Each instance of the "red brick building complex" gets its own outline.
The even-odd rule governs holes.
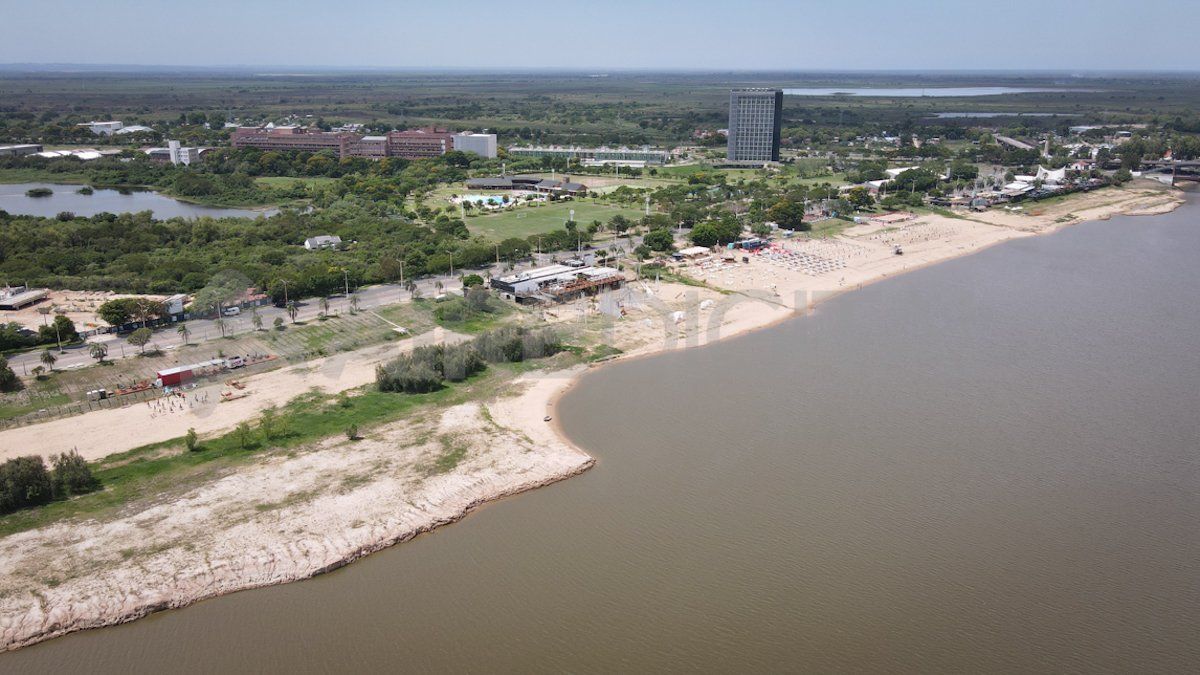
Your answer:
[[[234,148],[250,147],[265,150],[283,150],[316,152],[324,150],[331,150],[340,158],[352,156],[352,151],[360,136],[347,132],[314,132],[300,127],[285,126],[283,127],[240,127],[231,134],[231,142]]]
[[[438,157],[454,149],[454,135],[442,129],[426,129],[388,132],[385,136],[365,136],[349,132],[328,132],[316,131],[296,126],[268,127],[239,127],[231,134],[231,145],[236,148],[252,147],[263,150],[319,152],[325,150],[332,151],[338,158],[357,157],[376,159],[391,157],[414,159]]]
[[[429,129],[420,130],[395,131],[387,133],[387,144],[389,156],[411,159],[437,157],[442,155],[454,149],[453,135],[445,130]]]

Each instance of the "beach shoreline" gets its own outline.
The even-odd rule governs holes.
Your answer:
[[[878,281],[983,250],[1004,241],[1056,232],[1069,225],[1125,214],[1152,215],[1169,212],[1184,202],[1180,192],[1162,192],[1156,200],[1133,198],[1090,209],[1075,219],[1024,216],[1026,228],[930,215],[919,226],[927,229],[953,225],[965,235],[917,241],[905,257],[880,254],[892,245],[880,240],[858,268],[838,282],[780,273],[780,287],[769,293],[759,284],[761,267],[738,267],[734,287],[720,291],[676,284],[641,284],[650,302],[612,335],[622,352],[595,363],[524,374],[513,383],[518,393],[445,410],[434,420],[396,422],[352,446],[357,461],[346,467],[346,441],[329,439],[308,454],[269,456],[263,462],[108,523],[57,524],[0,538],[0,558],[9,563],[0,578],[0,653],[79,630],[128,622],[162,609],[171,609],[232,592],[301,580],[342,567],[362,557],[458,520],[488,503],[579,475],[596,465],[597,458],[570,440],[557,415],[560,400],[588,374],[606,365],[735,338],[812,312],[821,302]],[[435,439],[466,444],[468,461],[446,474],[428,475],[429,462],[445,449]],[[144,542],[150,524],[172,533],[164,542]],[[353,473],[371,463],[388,462],[386,475]],[[865,230],[857,234],[864,242],[886,235]],[[278,484],[263,481],[282,472],[289,479]],[[247,484],[266,491],[243,497]],[[684,313],[687,319],[673,324],[667,316]],[[261,500],[283,505],[263,510]]]
[[[1055,222],[1049,219],[1042,220],[1036,229],[1023,230],[1011,237],[998,238],[983,242],[969,250],[963,250],[959,253],[922,261],[917,264],[877,275],[860,281],[856,285],[824,290],[823,294],[801,308],[793,304],[781,303],[781,307],[790,307],[785,314],[773,316],[761,315],[750,321],[717,327],[728,329],[724,333],[706,340],[673,348],[651,345],[592,364],[582,369],[576,368],[558,372],[565,377],[563,383],[544,400],[537,402],[552,420],[550,425],[560,440],[588,454],[587,450],[577,447],[561,427],[558,414],[558,404],[568,391],[576,386],[586,374],[617,361],[625,362],[650,357],[678,348],[698,348],[717,341],[729,340],[773,327],[786,321],[811,314],[819,304],[848,293],[905,273],[917,271],[947,261],[965,257],[1003,243],[1028,236],[1050,235],[1075,225],[1108,220],[1115,216],[1155,216],[1172,212],[1184,204],[1186,200],[1181,189],[1161,190],[1165,198],[1147,207],[1134,204],[1134,208],[1099,209],[1085,217]]]

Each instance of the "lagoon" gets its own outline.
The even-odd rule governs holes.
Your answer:
[[[181,201],[150,190],[133,190],[125,192],[108,188],[95,188],[91,196],[78,194],[81,185],[41,183],[0,184],[0,209],[14,215],[31,215],[51,218],[64,211],[86,217],[106,212],[116,214],[152,211],[155,219],[211,217],[218,218],[271,216],[277,213],[278,209],[254,209],[208,206]],[[44,197],[28,197],[26,191],[37,188],[46,188],[53,191],[52,195]]]

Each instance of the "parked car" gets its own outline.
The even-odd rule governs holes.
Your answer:
[[[241,311],[240,307],[235,306],[231,306],[223,309],[222,314],[225,316],[235,316],[240,315]]]

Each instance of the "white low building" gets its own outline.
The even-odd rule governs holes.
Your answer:
[[[624,275],[616,269],[601,266],[569,265],[553,265],[537,268],[498,278],[493,277],[490,283],[491,287],[503,293],[511,294],[517,302],[562,301],[572,299],[586,293],[593,293],[606,288],[616,288],[624,284]]]
[[[330,248],[335,248],[341,245],[342,241],[338,235],[320,235],[319,236],[311,237],[305,240],[304,247],[309,251]]]
[[[112,135],[124,127],[123,122],[114,120],[115,121],[93,121],[79,125],[89,127],[92,133],[99,135]]]
[[[46,151],[35,153],[35,156],[49,159],[71,157],[86,161],[98,159],[104,154],[94,149],[81,149],[79,150],[70,150]]]
[[[112,132],[115,135],[125,135],[143,132],[154,132],[154,130],[150,127],[142,125],[128,125],[130,126],[125,126]]]
[[[894,179],[898,177],[902,173],[906,171],[915,170],[921,168],[918,166],[911,166],[907,167],[903,167],[886,169],[885,173],[889,178]]]

